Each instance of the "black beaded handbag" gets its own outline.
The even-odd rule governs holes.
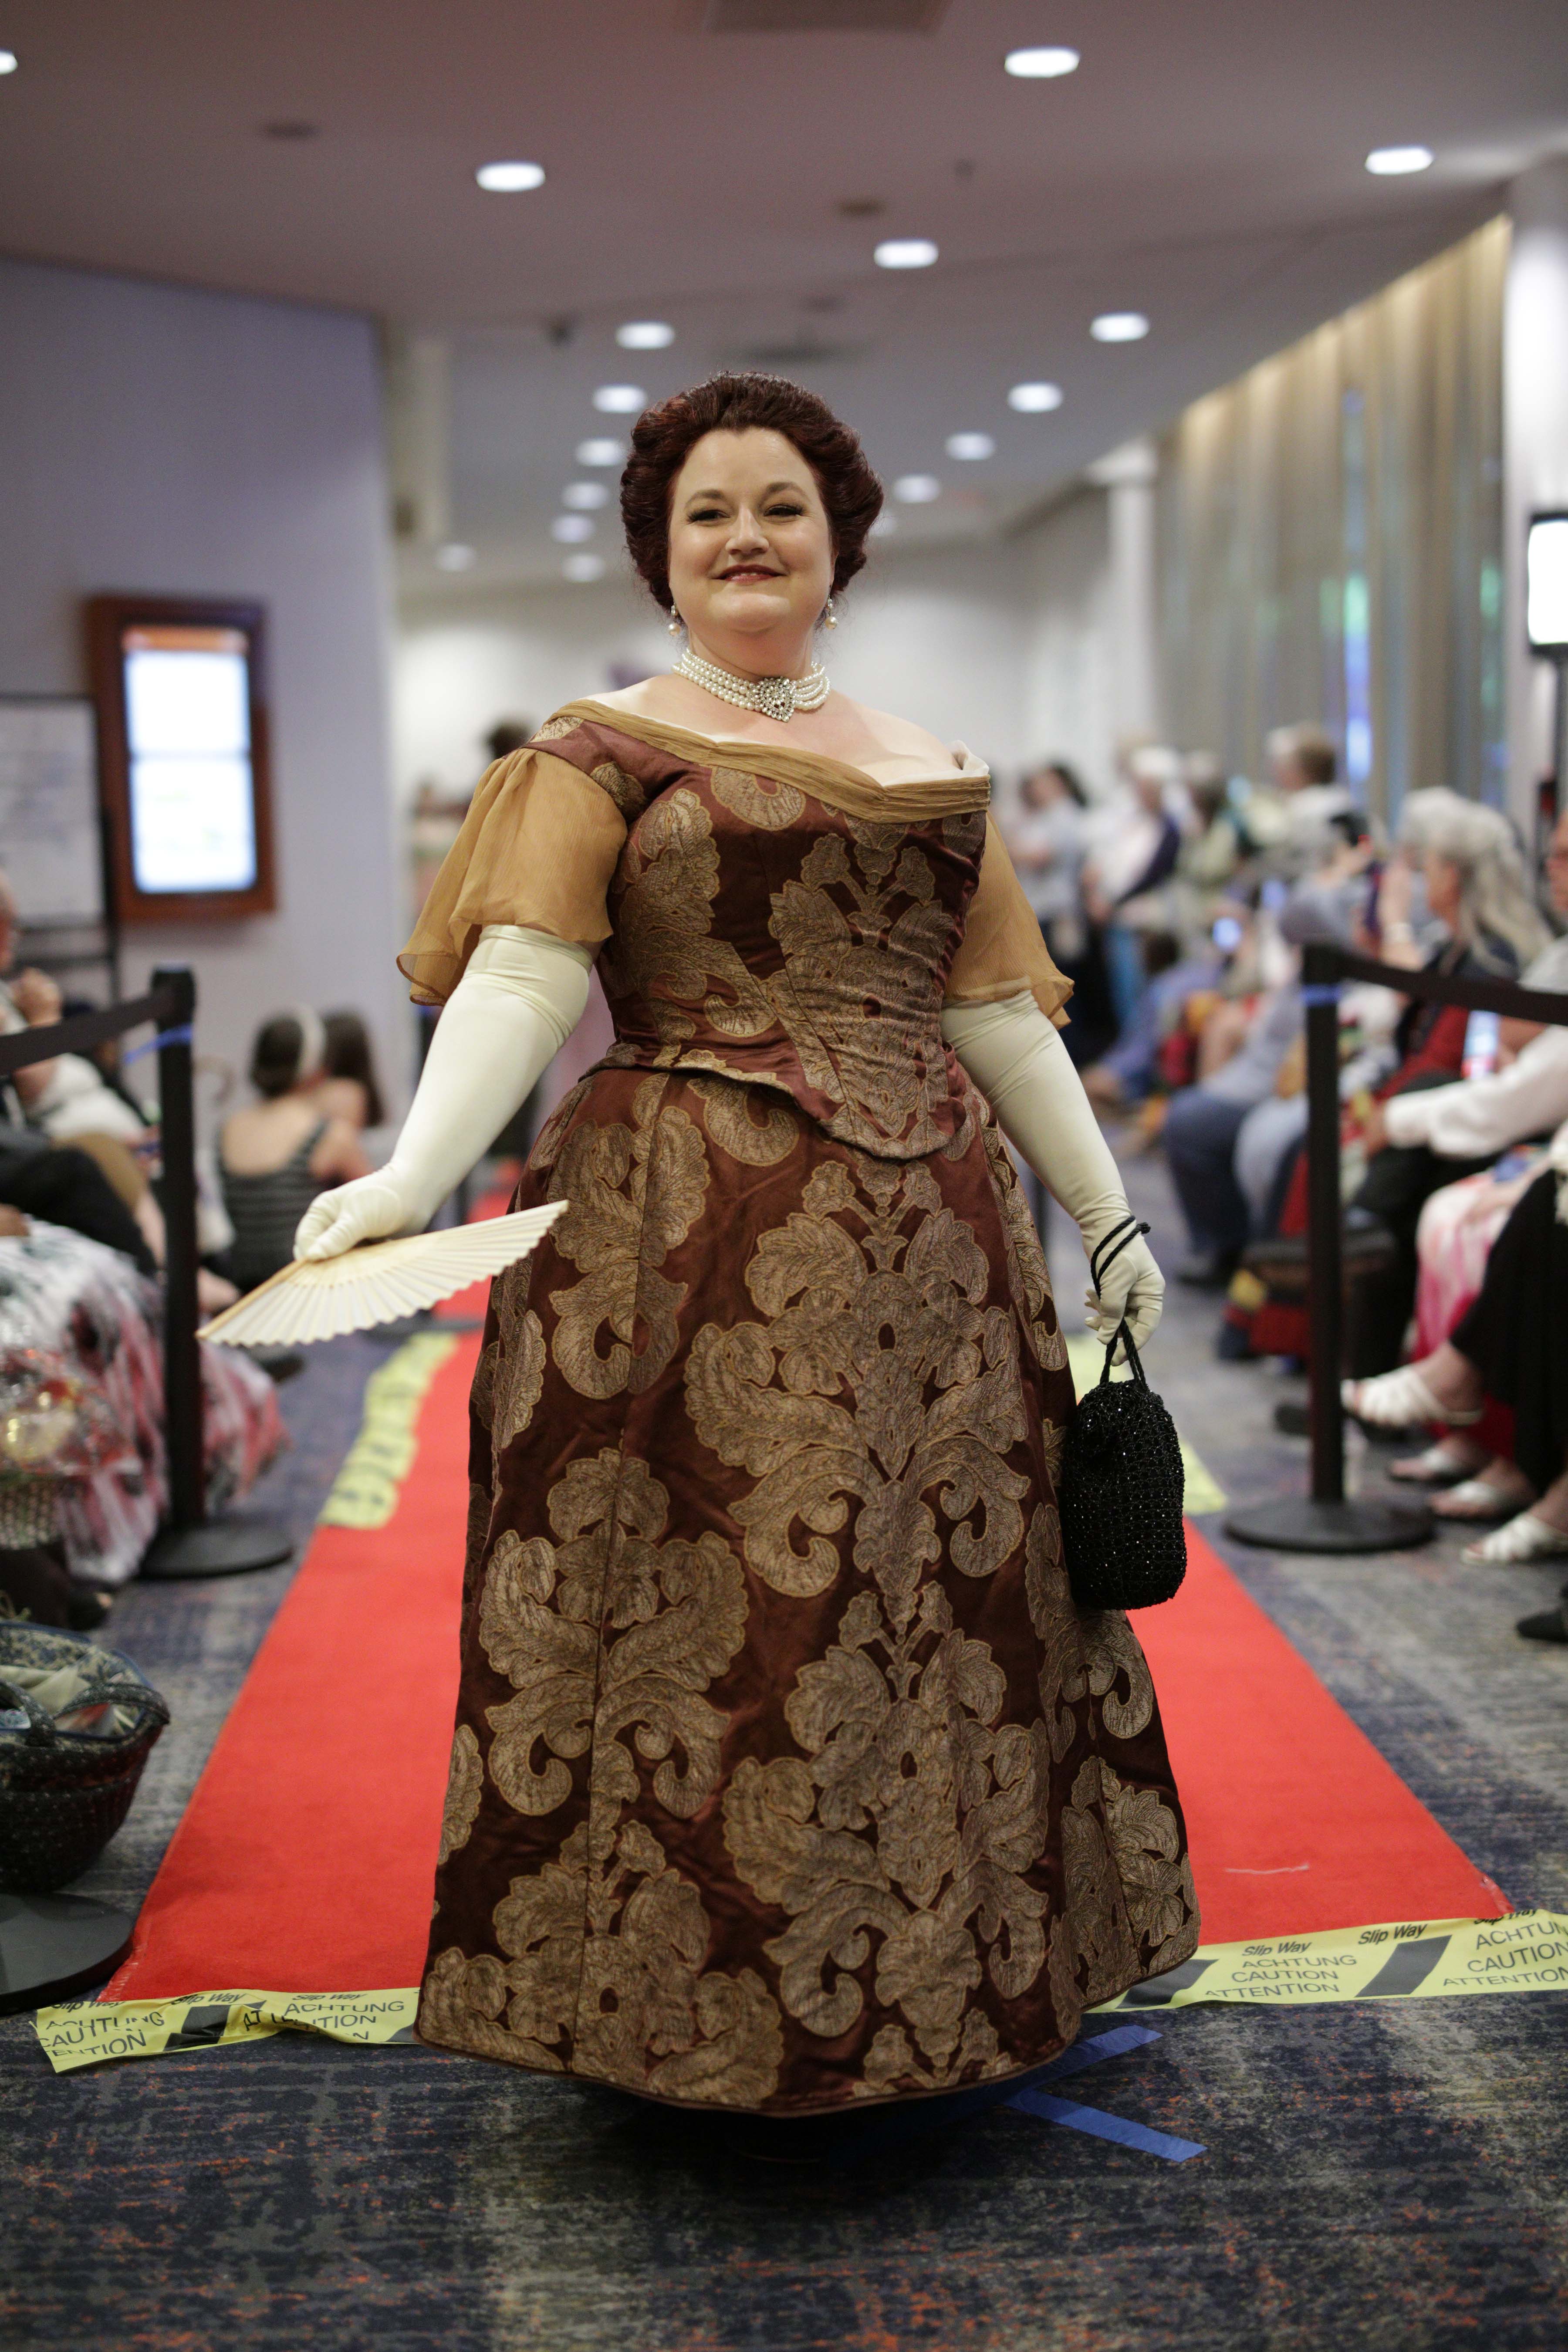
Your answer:
[[[1059,1504],[1065,1554],[1073,1601],[1080,1608],[1129,1610],[1152,1606],[1173,1598],[1184,1578],[1184,1471],[1179,1439],[1167,1408],[1147,1381],[1125,1318],[1108,1345],[1100,1381],[1079,1402],[1068,1433]],[[1150,1227],[1131,1218],[1104,1236],[1090,1258],[1090,1279],[1098,1297],[1101,1276],[1114,1256]],[[1113,1384],[1110,1374],[1118,1341],[1123,1343],[1131,1378]]]

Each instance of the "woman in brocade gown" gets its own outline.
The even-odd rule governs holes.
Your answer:
[[[862,558],[881,493],[854,438],[814,396],[772,378],[726,377],[679,396],[639,419],[622,491],[629,546],[643,578],[690,635],[675,674],[565,709],[487,775],[402,961],[419,1001],[445,1004],[420,1092],[389,1169],[321,1201],[300,1226],[300,1249],[326,1255],[368,1234],[417,1227],[514,1108],[581,1011],[595,960],[617,1042],[546,1123],[516,1199],[571,1204],[531,1260],[497,1279],[475,1384],[460,1695],[418,2032],[430,2043],[675,2101],[790,2116],[942,2091],[1038,2067],[1074,2038],[1082,2009],[1184,1958],[1198,1935],[1184,1830],[1146,1664],[1124,1616],[1074,1610],[1063,1565],[1055,1487],[1074,1397],[1044,1260],[986,1094],[1089,1240],[1130,1221],[1118,1178],[1054,1026],[1066,993],[987,815],[987,772],[912,726],[826,691],[812,634]],[[1160,1276],[1137,1239],[1107,1276],[1098,1315],[1145,1336],[1159,1316]]]

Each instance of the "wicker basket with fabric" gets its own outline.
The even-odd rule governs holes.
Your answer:
[[[67,1885],[87,1869],[122,1824],[132,1801],[148,1755],[169,1718],[168,1706],[129,1659],[72,1634],[24,1622],[0,1622],[0,1889],[45,1894]],[[15,1675],[73,1668],[84,1680],[72,1693],[64,1725]],[[69,1718],[96,1714],[99,1727],[69,1727]]]

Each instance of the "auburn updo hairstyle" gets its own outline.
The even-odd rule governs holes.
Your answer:
[[[718,374],[644,411],[632,429],[632,452],[621,480],[621,510],[626,542],[635,568],[658,604],[668,613],[673,608],[668,578],[668,525],[675,481],[692,447],[710,431],[773,430],[792,443],[812,468],[828,519],[836,555],[832,588],[840,592],[865,564],[865,541],[883,505],[883,488],[855,436],[816,394],[784,379],[758,373]]]

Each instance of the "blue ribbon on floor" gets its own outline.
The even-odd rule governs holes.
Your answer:
[[[1206,2151],[1205,2146],[1047,2094],[1039,2086],[1066,2079],[1091,2066],[1158,2041],[1162,2034],[1145,2026],[1119,2026],[1078,2042],[1053,2063],[1038,2071],[1024,2089],[1010,2084],[986,2085],[940,2102],[942,2124],[956,2123],[999,2106],[1121,2144],[1173,2162],[1184,2162]],[[911,2135],[909,2111],[862,2130],[837,2156],[827,2158],[827,2169],[842,2169],[889,2147],[907,2146]],[[924,2127],[934,2128],[939,2118],[932,2114]]]
[[[1138,2149],[1173,2162],[1183,2162],[1205,2152],[1204,2145],[1154,2130],[1140,2123],[1048,2095],[1032,2085],[1016,2092],[1006,2104],[1016,2111]],[[1162,2038],[1152,2029],[1131,2026],[1114,2029],[1075,2044],[1037,2079],[1041,2083],[1063,2079],[1089,2066]]]

